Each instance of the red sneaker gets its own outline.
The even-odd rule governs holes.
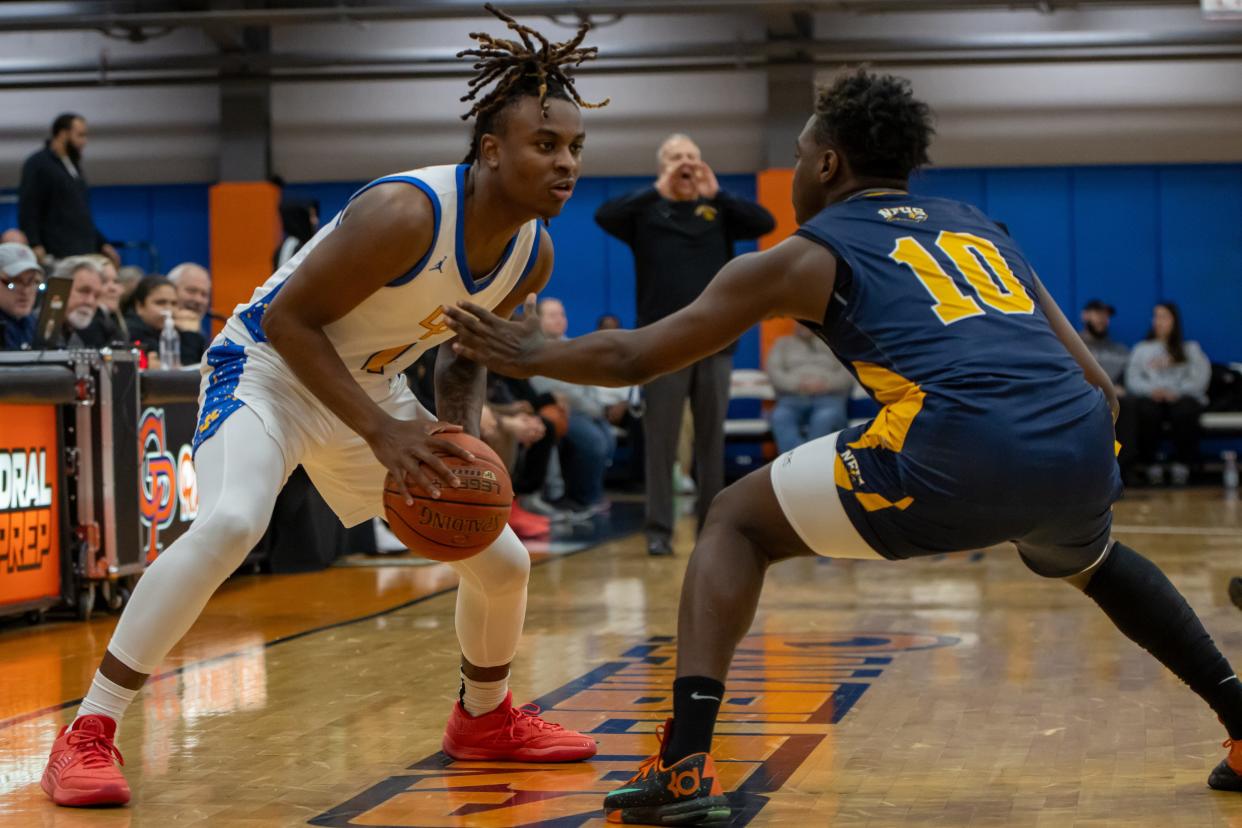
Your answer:
[[[523,539],[547,536],[550,532],[551,523],[548,518],[523,510],[516,501],[512,504],[508,523],[518,537]]]
[[[124,764],[123,757],[113,742],[118,724],[111,718],[97,715],[79,717],[72,725],[62,727],[53,745],[47,766],[41,780],[41,787],[57,805],[68,806],[122,805],[130,801],[131,794],[128,784],[114,761]]]
[[[596,743],[586,736],[539,718],[539,708],[533,704],[514,709],[511,691],[497,709],[477,717],[470,716],[459,701],[454,706],[442,743],[443,752],[457,760],[470,760],[534,762],[565,762],[586,760],[596,754]]]

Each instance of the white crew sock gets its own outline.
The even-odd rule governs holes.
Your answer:
[[[498,681],[487,682],[475,681],[461,673],[462,691],[461,699],[463,706],[472,717],[480,716],[493,711],[504,701],[508,690],[508,676]]]
[[[111,718],[119,724],[125,711],[139,691],[125,688],[113,682],[97,671],[87,694],[79,708],[75,719],[89,715],[102,715]]]

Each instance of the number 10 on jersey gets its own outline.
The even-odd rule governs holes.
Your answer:
[[[1015,275],[994,243],[983,237],[967,233],[943,231],[937,237],[936,246],[948,257],[985,305],[1006,314],[1031,314],[1034,309],[1034,301]],[[933,255],[911,235],[899,239],[888,257],[909,267],[935,301],[932,310],[944,325],[986,313],[976,300],[962,291],[955,280],[943,270]]]

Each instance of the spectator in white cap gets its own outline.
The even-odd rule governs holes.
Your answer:
[[[30,348],[35,340],[36,321],[33,313],[39,289],[45,274],[29,247],[16,243],[1,243],[0,248],[0,350],[13,350]]]

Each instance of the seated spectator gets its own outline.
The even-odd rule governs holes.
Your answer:
[[[547,432],[546,425],[539,417],[523,412],[512,414],[500,413],[490,405],[485,405],[481,411],[480,436],[504,460],[512,478],[516,478],[519,458],[519,449],[529,449],[544,439]],[[523,507],[521,496],[513,502],[510,513],[509,524],[520,538],[538,537],[549,533],[551,521],[549,517],[528,511]],[[547,460],[545,452],[543,463],[545,470]]]
[[[1169,425],[1174,448],[1174,461],[1169,468],[1171,483],[1181,486],[1188,481],[1191,468],[1198,459],[1199,417],[1206,403],[1206,392],[1210,379],[1210,364],[1197,342],[1185,341],[1179,311],[1174,302],[1157,303],[1153,312],[1152,327],[1144,341],[1136,345],[1131,353],[1125,377],[1126,388],[1135,399],[1138,462],[1146,466],[1148,481],[1154,486],[1164,481],[1164,467],[1158,463],[1157,453],[1165,422]]]
[[[800,324],[795,326],[794,334],[780,338],[774,343],[768,356],[766,369],[778,398],[771,417],[772,430],[780,452],[789,451],[805,442],[828,435],[847,426],[847,405],[854,378],[825,344],[808,328]]]
[[[635,422],[631,409],[631,398],[634,392],[634,386],[605,387],[601,386],[593,387],[595,396],[602,406],[603,419],[613,426],[626,430]]]
[[[565,488],[564,503],[554,502],[554,506],[573,512],[607,510],[603,487],[604,477],[615,448],[615,438],[605,414],[604,406],[594,387],[578,385],[541,377],[531,377],[531,384],[537,391],[554,394],[566,404],[569,414],[565,433],[557,446]],[[567,318],[562,302],[553,298],[545,298],[539,302],[540,321],[544,335],[551,339],[563,339],[567,329]]]
[[[1094,357],[1108,375],[1118,395],[1120,406],[1115,426],[1116,437],[1121,446],[1118,459],[1124,478],[1132,479],[1137,461],[1136,438],[1137,421],[1135,400],[1125,395],[1124,378],[1129,359],[1129,347],[1109,337],[1109,328],[1116,309],[1098,299],[1092,299],[1086,303],[1081,314],[1082,326],[1080,336]]]
[[[165,317],[176,313],[178,299],[175,286],[168,279],[157,276],[147,276],[141,280],[125,301],[122,308],[131,339],[148,358],[153,354],[158,358],[160,335],[163,329]],[[201,361],[206,345],[204,338],[200,332],[180,329],[180,358],[183,365],[192,365]]]
[[[0,243],[0,349],[7,350],[27,349],[33,346],[36,332],[36,318],[34,311],[40,285],[44,277],[43,269],[36,259],[32,250],[25,245],[12,242]]]
[[[204,321],[210,310],[211,281],[209,272],[200,265],[186,262],[178,265],[168,272],[167,279],[176,286],[178,305],[174,315],[174,320],[179,330],[204,333]]]
[[[430,412],[435,413],[434,373],[438,352],[438,346],[426,351],[411,365],[404,372],[408,385],[420,403]]]
[[[103,276],[97,263],[89,256],[72,256],[59,261],[53,274],[54,278],[67,278],[73,281],[66,304],[61,341],[55,344],[75,348],[103,348],[110,340],[103,328],[94,325],[103,289]]]
[[[509,421],[511,429],[524,431],[529,439],[513,446],[512,461],[509,466],[517,503],[523,510],[548,519],[565,520],[572,517],[564,511],[545,502],[541,495],[547,481],[550,461],[554,449],[567,426],[567,415],[559,402],[550,394],[538,393],[528,380],[510,378],[489,373],[488,405],[499,418],[519,418]],[[537,420],[542,431],[535,437],[536,428],[531,420]]]
[[[1116,309],[1098,299],[1092,299],[1086,303],[1081,313],[1082,328],[1080,336],[1096,360],[1106,372],[1120,395],[1124,393],[1123,381],[1129,360],[1129,347],[1109,337],[1109,328]]]
[[[24,232],[17,228],[9,228],[0,235],[0,243],[16,243],[29,246],[28,238]]]
[[[141,267],[131,265],[127,265],[119,268],[117,272],[119,282],[122,301],[136,286],[141,279],[148,275]]]
[[[638,419],[632,414],[630,402],[634,392],[634,386],[609,387],[595,386],[596,395],[603,406],[604,417],[612,426],[628,430]],[[597,330],[616,330],[621,328],[620,318],[612,314],[603,314],[597,321]],[[564,317],[563,307],[560,314]]]
[[[485,410],[481,427],[482,437],[505,462],[510,471],[515,468],[516,455],[519,448],[529,448],[542,440],[548,432],[548,426],[540,417],[522,410],[508,410],[506,406],[494,406],[490,404],[484,406]]]
[[[95,255],[90,257],[100,269],[103,281],[103,287],[94,325],[101,328],[109,344],[114,342],[125,343],[129,342],[128,332],[120,308],[122,293],[122,287],[117,267],[110,258],[100,255]]]
[[[595,386],[595,393],[603,408],[604,417],[611,426],[624,435],[629,445],[629,462],[626,468],[615,469],[615,456],[610,466],[618,481],[628,485],[642,486],[643,480],[642,460],[644,455],[641,395],[634,386],[611,387]],[[603,314],[597,321],[597,330],[615,330],[621,328],[621,320],[615,314]]]

